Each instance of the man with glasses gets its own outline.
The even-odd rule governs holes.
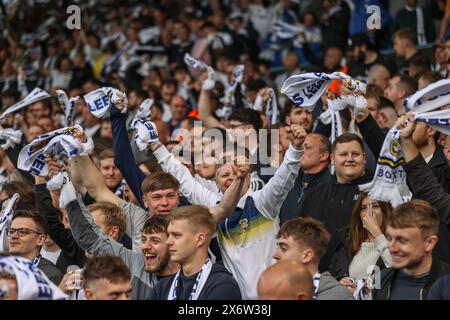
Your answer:
[[[9,253],[14,256],[19,256],[27,259],[31,261],[41,269],[53,283],[57,285],[61,282],[63,275],[59,269],[47,259],[41,257],[40,252],[47,236],[46,224],[44,219],[35,213],[30,211],[20,210],[21,211],[16,211],[12,219],[11,227],[6,229],[6,233],[9,241]]]

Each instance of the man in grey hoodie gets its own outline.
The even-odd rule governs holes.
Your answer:
[[[277,246],[273,256],[277,261],[288,260],[295,260],[302,264],[313,276],[313,282],[314,290],[313,299],[322,300],[354,300],[353,296],[347,288],[341,284],[328,272],[319,273],[318,268],[320,260],[326,251],[330,240],[330,235],[326,230],[323,224],[317,220],[309,217],[305,218],[301,217],[286,221],[281,227],[277,236]]]

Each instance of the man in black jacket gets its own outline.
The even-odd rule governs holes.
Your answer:
[[[360,193],[358,185],[372,181],[372,175],[367,173],[365,169],[365,156],[362,139],[355,134],[345,133],[338,137],[333,143],[331,159],[336,171],[331,183],[322,183],[316,187],[316,192],[306,194],[299,210],[302,216],[310,216],[322,222],[331,236],[331,241],[328,247],[327,253],[322,257],[319,267],[319,272],[327,271],[331,260],[332,254],[337,244],[336,231],[350,223],[351,213]]]
[[[287,220],[300,216],[299,208],[301,208],[304,199],[308,193],[316,191],[318,186],[322,183],[331,184],[331,175],[328,166],[330,162],[331,145],[328,139],[323,135],[316,133],[310,133],[305,137],[304,148],[304,154],[301,161],[301,168],[298,176],[295,182],[294,186],[288,194],[280,210],[280,226]]]
[[[442,276],[450,273],[450,266],[440,261],[432,256],[432,252],[438,240],[437,232],[438,234],[439,219],[435,211],[429,203],[423,200],[414,199],[410,202],[404,203],[395,208],[388,218],[386,231],[389,244],[389,248],[392,258],[392,268],[386,269],[381,272],[380,287],[373,291],[373,296],[374,300],[419,300],[426,299],[428,291],[434,282]]]
[[[229,300],[241,300],[241,294],[237,282],[221,262],[213,263],[208,256],[208,248],[210,241],[216,230],[216,222],[206,207],[195,205],[173,209],[168,228],[169,237],[167,241],[171,261],[179,263],[181,267],[180,271],[174,275],[160,280],[151,294],[150,300],[216,300],[220,299]]]

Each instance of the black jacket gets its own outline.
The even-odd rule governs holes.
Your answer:
[[[332,255],[337,245],[337,231],[348,225],[350,221],[351,214],[355,204],[359,197],[360,192],[358,185],[372,181],[373,175],[369,173],[365,173],[362,177],[358,178],[347,184],[342,184],[338,183],[335,176],[332,176],[332,183],[323,183],[317,186],[317,192],[313,192],[309,193],[305,196],[300,208],[301,216],[310,216],[322,222],[332,237],[326,254],[321,260],[319,267],[320,272],[327,271],[331,261]]]
[[[433,259],[429,275],[429,276],[425,285],[421,292],[421,299],[426,301],[428,292],[431,287],[436,280],[445,275],[450,274],[450,265],[449,265],[434,258]],[[399,270],[398,269],[389,268],[381,271],[381,288],[373,290],[373,300],[389,300],[390,298],[391,285]]]
[[[349,267],[355,255],[352,249],[352,244],[350,238],[350,231],[349,227],[345,227],[337,232],[337,246],[333,254],[329,270],[332,276],[339,280],[344,277],[349,276]],[[383,261],[382,257],[380,256],[377,261],[376,264],[381,270],[386,268]]]
[[[224,266],[221,262],[216,262],[212,267],[210,274],[202,290],[199,295],[198,300],[240,300],[242,299],[239,287],[236,281],[228,270]],[[150,300],[168,300],[169,291],[176,274],[160,280],[152,291],[150,296]],[[195,277],[188,278],[180,277],[177,294],[177,300],[188,300],[191,291],[195,282]]]
[[[61,249],[61,254],[56,262],[56,266],[62,273],[66,273],[68,265],[77,265],[83,268],[86,258],[84,252],[78,245],[73,237],[70,229],[65,229],[63,224],[59,218],[58,210],[53,207],[51,197],[46,185],[47,184],[38,184],[34,186],[36,200],[36,204],[38,212],[47,222],[50,237]]]
[[[38,264],[38,266],[43,272],[52,282],[58,286],[63,278],[63,274],[53,263],[48,260],[44,258],[41,258]]]
[[[314,174],[305,174],[300,168],[299,174],[295,181],[294,186],[289,192],[280,210],[280,226],[286,221],[300,216],[302,204],[304,199],[308,193],[313,192],[317,190],[317,186],[322,183],[331,184],[331,175],[327,166],[323,170],[318,173]],[[305,187],[303,186],[306,181],[309,184]]]
[[[450,264],[450,194],[446,193],[443,188],[438,182],[432,171],[426,163],[421,154],[419,154],[416,158],[404,164],[403,167],[407,174],[407,182],[409,187],[415,198],[421,199],[429,202],[437,212],[440,220],[438,236],[439,240],[433,252],[436,257],[445,262]]]

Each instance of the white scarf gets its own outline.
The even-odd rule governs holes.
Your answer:
[[[378,160],[374,179],[370,182],[359,186],[360,190],[368,193],[371,198],[380,201],[390,202],[393,208],[411,199],[412,195],[406,183],[406,173],[401,165],[405,162],[399,140],[400,136],[400,131],[393,127],[386,136]]]
[[[9,115],[29,105],[41,100],[52,97],[47,92],[37,87],[33,89],[31,93],[27,95],[24,99],[10,107],[0,116],[0,120],[4,119],[5,118]]]
[[[61,107],[63,110],[65,117],[65,126],[73,125],[73,116],[75,108],[75,104],[76,102],[79,98],[79,96],[73,97],[69,99],[66,93],[62,90],[56,90],[58,102],[60,103]]]
[[[185,52],[184,61],[189,68],[195,70],[204,70],[206,69],[208,73],[208,78],[204,81],[202,85],[202,89],[208,91],[213,89],[215,85],[216,75],[215,77],[215,72],[213,68],[202,61],[199,60],[193,57],[189,54]]]
[[[29,172],[34,175],[45,176],[48,174],[48,166],[44,159],[45,158],[44,151],[45,147],[38,150],[34,150],[34,146],[37,144],[60,135],[67,135],[71,134],[76,130],[83,131],[82,127],[78,125],[59,129],[53,131],[42,135],[33,140],[30,144],[26,145],[20,152],[18,157],[17,168],[25,171]]]
[[[49,191],[60,191],[59,204],[60,208],[66,208],[68,204],[76,199],[76,194],[75,189],[71,181],[70,177],[66,171],[62,171],[57,174],[50,179],[47,183],[47,187]]]
[[[144,151],[147,147],[149,143],[159,141],[159,138],[156,125],[150,121],[145,121],[141,119],[138,119],[133,122],[132,126],[136,129],[135,141],[140,151]]]
[[[151,98],[147,98],[140,104],[134,119],[133,121],[138,119],[147,120],[150,118],[151,114],[151,106],[152,106],[154,101]]]
[[[420,6],[412,7],[405,5],[406,10],[411,12],[415,10],[417,21],[417,26],[416,30],[417,36],[417,44],[420,45],[426,45],[427,43],[425,35],[424,19],[423,15],[423,11],[421,7]]]
[[[235,103],[235,99],[234,94],[237,88],[241,83],[242,82],[245,69],[245,65],[236,65],[233,70],[233,81],[232,85],[228,88],[227,89],[223,98],[223,103],[228,106],[233,106]]]
[[[14,211],[13,212],[14,205],[20,198],[19,194],[15,193],[12,197],[8,199],[6,205],[2,211],[1,210],[0,219],[0,252],[7,252],[8,250],[8,243],[7,239],[6,230],[10,225]]]
[[[184,57],[184,61],[188,67],[194,69],[199,70],[203,70],[208,68],[209,66],[205,63],[195,58],[188,53],[185,53]]]
[[[5,128],[7,129],[0,129],[0,140],[5,140],[5,142],[4,143],[0,145],[0,147],[6,150],[10,148],[14,148],[17,145],[22,141],[22,133],[20,130],[16,130],[9,128]]]
[[[327,99],[327,103],[328,109],[321,113],[319,117],[321,122],[327,125],[331,123],[332,127],[331,134],[331,143],[333,143],[335,139],[343,133],[342,125],[339,111],[344,109],[348,106],[343,100],[338,98],[339,99]]]
[[[269,98],[267,102],[265,107],[265,111],[266,115],[269,120],[270,124],[274,124],[278,122],[279,120],[279,112],[276,98],[275,91],[271,88],[269,88]],[[263,97],[259,95],[258,95],[255,100],[252,108],[256,111],[261,112],[263,111]]]
[[[284,83],[281,89],[281,93],[287,95],[296,105],[301,106],[311,111],[313,110],[316,103],[328,87],[332,80],[348,80],[348,88],[355,94],[365,93],[366,89],[366,84],[359,81],[341,72],[334,72],[330,74],[322,73],[306,73],[289,77]]]
[[[450,79],[444,79],[431,84],[405,99],[404,105],[407,109],[412,111],[417,122],[426,122],[430,127],[435,129],[448,135],[450,134],[450,109],[439,109],[443,106],[450,104]]]
[[[296,34],[298,34],[305,31],[304,25],[295,25],[289,24],[280,20],[279,20],[274,23],[273,28],[273,32],[279,39],[286,40],[295,38]]]
[[[197,275],[196,280],[188,300],[197,300],[208,278],[211,271],[213,265],[210,259],[208,258],[200,271]],[[180,276],[181,268],[177,273],[172,283],[169,291],[168,300],[177,300],[177,289],[178,283]]]
[[[24,258],[16,256],[5,256],[0,258],[0,271],[15,275],[17,282],[18,296],[18,300],[64,300],[67,296],[56,285],[52,283],[40,268],[36,266],[30,261]],[[1,292],[4,288],[0,288],[1,295],[6,295],[6,292]]]
[[[125,94],[117,89],[109,87],[103,87],[90,92],[83,96],[91,113],[98,118],[102,118],[109,110],[111,106],[111,103],[116,104],[120,102],[123,99],[125,106],[121,111],[122,113],[126,113],[126,106],[128,105],[128,101]]]

